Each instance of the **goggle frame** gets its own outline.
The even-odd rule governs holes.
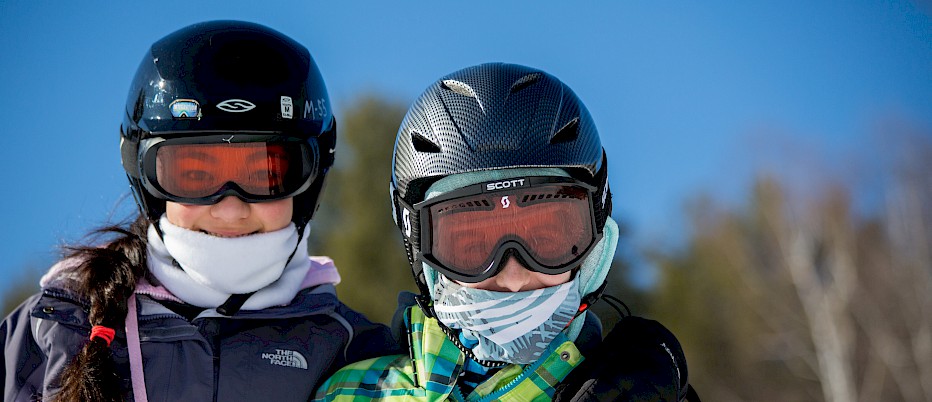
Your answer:
[[[221,133],[206,135],[201,131],[184,137],[184,133],[172,133],[172,137],[152,137],[141,140],[138,149],[138,170],[141,183],[147,192],[161,200],[194,205],[214,205],[226,196],[235,196],[247,203],[267,202],[293,197],[307,190],[318,174],[318,160],[313,156],[318,154],[316,138],[303,139],[281,133],[245,132],[233,132],[225,131]],[[179,145],[216,145],[225,143],[229,144],[250,143],[275,143],[299,147],[302,159],[299,164],[301,170],[299,184],[290,191],[269,195],[252,194],[246,191],[234,182],[228,182],[211,195],[202,197],[184,197],[175,195],[164,189],[158,180],[156,162],[160,147]]]
[[[529,176],[484,182],[464,187],[415,204],[411,207],[418,217],[419,231],[418,235],[419,241],[416,258],[453,280],[469,283],[478,283],[493,277],[501,271],[508,256],[514,255],[524,266],[532,271],[552,275],[562,274],[577,268],[588,255],[603,236],[602,229],[596,225],[595,197],[597,189],[589,184],[569,177],[551,176]],[[588,212],[592,236],[588,246],[574,258],[567,262],[556,266],[548,266],[535,259],[525,246],[523,240],[505,238],[499,241],[493,252],[486,260],[486,269],[478,275],[468,275],[446,266],[438,261],[431,251],[433,245],[431,207],[438,204],[456,199],[474,197],[487,194],[514,191],[519,188],[512,186],[504,187],[504,183],[513,183],[520,180],[525,180],[520,190],[529,189],[543,185],[562,185],[581,188],[587,192]]]

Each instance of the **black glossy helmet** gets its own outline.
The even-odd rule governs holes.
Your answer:
[[[122,163],[141,211],[151,220],[156,221],[165,209],[166,194],[154,190],[150,177],[154,161],[144,153],[160,142],[196,142],[200,144],[220,144],[233,138],[271,138],[288,143],[299,143],[301,151],[300,183],[293,185],[288,192],[265,196],[294,196],[294,221],[300,230],[306,225],[316,210],[326,174],[333,163],[336,129],[326,88],[318,68],[307,49],[290,38],[265,26],[240,21],[211,21],[192,25],[174,32],[154,43],[143,58],[130,88],[121,129]],[[263,200],[240,197],[247,201],[254,202]]]
[[[596,187],[595,220],[600,233],[611,210],[611,199],[607,183],[607,164],[597,130],[586,108],[570,88],[556,78],[540,70],[513,64],[491,63],[466,68],[448,75],[430,85],[410,107],[398,131],[394,151],[391,186],[395,218],[403,236],[409,260],[423,294],[426,288],[421,262],[417,260],[419,239],[419,225],[413,222],[414,216],[411,206],[423,200],[429,186],[443,177],[461,173],[517,167],[553,167],[565,169],[572,177]]]

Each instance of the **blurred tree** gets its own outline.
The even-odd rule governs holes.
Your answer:
[[[695,201],[689,210],[694,230],[687,247],[682,251],[653,253],[662,273],[652,310],[677,333],[686,348],[691,378],[704,396],[718,401],[747,400],[791,401],[808,400],[841,401],[932,401],[932,201],[931,162],[932,148],[925,137],[913,137],[903,146],[887,150],[894,154],[885,192],[886,208],[868,215],[852,212],[852,196],[845,186],[826,182],[820,193],[803,199],[793,198],[775,178],[761,178],[755,186],[748,206],[740,211],[721,210],[708,200]]]
[[[792,358],[796,352],[788,349],[785,340],[797,338],[783,332],[793,328],[770,331],[777,325],[770,322],[769,315],[781,311],[783,316],[795,316],[799,306],[784,303],[789,297],[774,298],[773,293],[782,293],[773,287],[780,272],[767,265],[774,260],[766,228],[761,226],[759,209],[767,208],[771,201],[772,183],[765,180],[758,184],[750,211],[740,214],[719,210],[709,199],[699,199],[690,205],[689,212],[694,228],[688,245],[683,251],[654,256],[661,270],[659,285],[649,306],[652,312],[670,327],[683,344],[689,365],[690,380],[705,398],[718,401],[761,400],[813,400],[818,391],[814,384],[796,383],[794,374],[804,363]],[[776,362],[789,359],[791,363],[787,368]]]
[[[342,301],[365,314],[372,320],[389,323],[396,306],[396,296],[400,290],[416,290],[398,228],[393,223],[388,189],[391,175],[391,161],[396,133],[407,108],[405,104],[368,94],[352,102],[339,117],[335,166],[329,174],[320,209],[312,224],[310,247],[312,254],[328,255],[334,259],[343,280],[337,290]]]

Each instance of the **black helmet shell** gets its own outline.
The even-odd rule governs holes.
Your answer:
[[[335,144],[335,125],[326,88],[318,68],[307,49],[287,36],[262,25],[237,21],[213,21],[195,24],[176,31],[155,42],[143,58],[130,87],[121,132],[122,161],[141,208],[150,219],[157,219],[164,210],[164,202],[149,194],[139,183],[138,145],[141,140],[154,137],[170,138],[213,135],[222,132],[276,133],[313,142],[319,174],[309,189],[295,197],[294,221],[300,225],[309,221],[315,209],[326,171],[333,163],[332,151]]]
[[[398,131],[394,152],[392,184],[399,195],[410,204],[422,201],[427,186],[434,181],[452,174],[511,167],[559,167],[571,170],[577,178],[596,185],[594,179],[601,168],[603,154],[598,132],[586,107],[569,87],[546,72],[516,64],[491,63],[470,67],[450,74],[433,83],[411,106]]]
[[[420,232],[411,206],[424,200],[426,190],[433,183],[446,176],[477,171],[522,167],[551,167],[562,168],[575,178],[596,187],[600,202],[595,203],[596,225],[601,232],[611,211],[611,198],[607,183],[607,165],[598,132],[586,107],[569,87],[555,77],[540,70],[515,64],[491,63],[466,68],[448,75],[430,85],[410,107],[397,134],[393,158],[392,193],[395,220],[402,233],[409,261],[423,300],[430,300],[421,265],[417,258]]]

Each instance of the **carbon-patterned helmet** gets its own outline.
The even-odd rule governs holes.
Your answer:
[[[421,263],[417,261],[418,225],[412,225],[409,217],[404,215],[405,207],[424,200],[426,191],[431,184],[449,175],[478,171],[520,167],[561,167],[574,178],[592,185],[602,201],[595,204],[596,224],[600,232],[611,209],[611,199],[607,184],[607,165],[597,130],[586,107],[568,86],[552,75],[536,69],[514,64],[491,63],[466,68],[448,75],[431,84],[410,107],[397,134],[394,152],[391,184],[395,219],[402,232],[409,260],[422,293],[425,289]]]
[[[153,44],[142,60],[130,88],[121,129],[122,163],[141,211],[151,220],[157,220],[165,210],[165,197],[147,188],[145,171],[152,170],[143,154],[145,144],[153,139],[169,141],[228,142],[232,136],[264,135],[300,143],[305,155],[303,161],[304,182],[295,187],[293,220],[300,229],[310,220],[316,209],[327,171],[332,166],[336,132],[327,91],[317,66],[307,49],[283,34],[262,25],[236,21],[211,21],[192,25],[171,33]]]

